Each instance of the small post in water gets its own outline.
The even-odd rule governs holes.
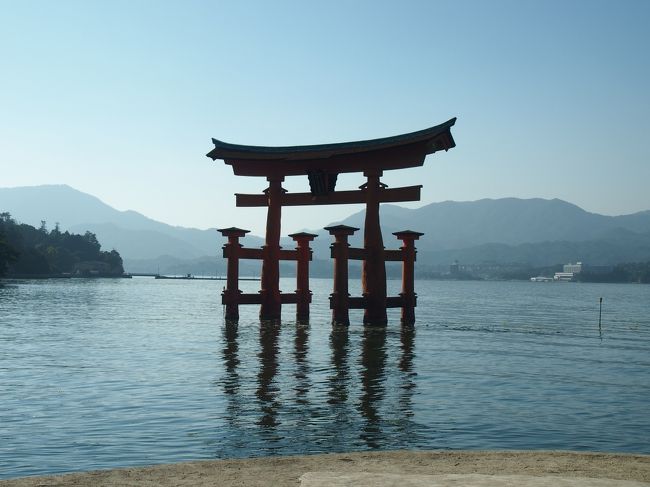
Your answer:
[[[601,296],[599,299],[599,332],[601,329],[601,325],[602,309],[602,305],[603,299]]]

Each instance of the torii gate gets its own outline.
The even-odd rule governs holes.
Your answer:
[[[265,177],[270,185],[262,194],[236,194],[236,207],[268,207],[267,214],[265,244],[261,249],[242,249],[237,240],[248,232],[237,228],[219,230],[230,239],[224,250],[224,256],[229,257],[229,284],[223,298],[232,319],[238,317],[237,304],[261,303],[260,318],[264,320],[280,319],[282,302],[304,302],[305,291],[310,296],[308,289],[298,289],[297,294],[282,294],[279,289],[279,260],[296,260],[300,263],[310,256],[308,242],[316,235],[306,234],[291,235],[298,243],[298,251],[281,250],[281,206],[348,204],[362,203],[366,205],[363,249],[358,249],[351,258],[363,259],[362,272],[363,297],[356,301],[345,296],[337,301],[335,288],[331,301],[335,321],[346,321],[348,307],[364,308],[364,324],[385,325],[387,320],[386,308],[395,304],[403,307],[402,321],[412,321],[412,309],[415,304],[415,295],[411,285],[410,296],[402,296],[400,301],[387,297],[385,262],[388,251],[384,249],[379,216],[379,204],[385,202],[419,201],[421,185],[389,189],[380,181],[383,171],[421,166],[428,154],[456,147],[450,130],[457,120],[454,118],[444,123],[421,131],[390,137],[356,142],[303,146],[277,147],[250,146],[230,144],[212,138],[215,147],[206,155],[214,160],[220,159],[232,166],[235,175]],[[237,288],[237,258],[262,259],[261,291],[258,295],[242,295]],[[357,191],[335,191],[338,173],[362,172],[368,180]],[[310,188],[309,193],[289,193],[281,187],[286,176],[308,176]],[[412,242],[422,234],[406,231],[396,236],[404,241],[403,256],[410,255],[415,259],[415,251]],[[338,238],[349,234],[357,229],[331,227],[327,230]],[[407,260],[401,257],[405,264],[403,279],[403,295],[409,292],[406,288]],[[336,305],[346,308],[337,318]],[[345,293],[347,293],[347,266],[345,272]],[[336,270],[340,270],[342,260],[338,258]],[[411,311],[404,313],[406,300]],[[231,273],[235,287],[231,286]]]

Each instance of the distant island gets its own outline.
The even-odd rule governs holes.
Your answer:
[[[101,246],[95,235],[88,231],[82,235],[60,230],[58,223],[52,230],[48,231],[44,220],[39,228],[15,221],[8,212],[0,213],[0,277],[121,277],[124,273],[122,258],[116,250],[102,251]]]

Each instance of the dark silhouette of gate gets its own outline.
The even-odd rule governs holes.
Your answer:
[[[291,234],[298,246],[294,251],[280,248],[281,224],[281,207],[286,206],[364,203],[366,207],[363,248],[350,248],[346,238],[359,229],[343,226],[325,228],[336,239],[332,246],[332,256],[335,261],[334,289],[330,301],[334,322],[349,324],[348,309],[364,309],[364,324],[385,325],[387,321],[386,308],[402,307],[402,323],[413,323],[416,300],[413,269],[416,254],[414,242],[423,234],[407,230],[394,233],[403,243],[399,250],[385,250],[382,236],[379,215],[380,203],[391,202],[420,201],[421,185],[390,189],[380,181],[383,171],[422,166],[427,155],[456,146],[450,130],[457,119],[453,118],[445,123],[417,132],[373,140],[309,146],[271,147],[236,145],[212,139],[215,148],[206,155],[214,160],[220,159],[232,166],[235,175],[265,177],[270,186],[261,194],[236,194],[236,207],[267,207],[265,245],[258,249],[244,248],[238,241],[249,231],[233,227],[218,230],[229,239],[224,248],[224,255],[228,260],[228,280],[222,299],[226,307],[226,318],[237,319],[239,304],[260,304],[260,318],[264,320],[280,319],[282,304],[297,303],[297,319],[308,319],[311,299],[308,276],[311,253],[309,243],[317,235],[304,233]],[[261,291],[256,294],[244,294],[238,288],[238,263],[240,259],[262,259]],[[281,260],[297,260],[297,289],[295,293],[281,293],[279,286],[279,264]],[[399,296],[387,297],[385,264],[386,260],[403,262],[402,291]],[[362,297],[349,297],[347,266],[349,259],[362,261]],[[361,172],[367,180],[358,190],[336,191],[338,174]],[[286,176],[308,176],[310,193],[289,193],[281,187]]]

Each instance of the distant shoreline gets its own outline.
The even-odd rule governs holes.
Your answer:
[[[121,275],[80,275],[58,274],[14,274],[3,277],[4,280],[29,280],[33,279],[36,280],[59,279],[113,279],[132,278],[129,274],[126,273]]]
[[[190,277],[185,276],[163,275],[143,275],[139,273],[129,273],[127,272],[122,275],[117,275],[76,276],[57,274],[29,274],[11,275],[0,277],[0,282],[5,282],[13,280],[34,280],[89,279],[129,279],[133,277],[148,277],[163,280],[189,280],[224,281],[227,279],[222,276],[213,276],[193,275]],[[417,278],[416,276],[416,281],[464,282],[531,282],[530,278],[514,279],[485,279],[479,278],[459,279],[439,277],[427,277]],[[624,284],[637,285],[650,284],[645,282],[629,281],[592,281],[580,280],[582,281],[563,282],[560,284]],[[260,277],[239,277],[239,281],[261,281]],[[400,281],[401,277],[392,277],[388,276],[386,281]],[[321,279],[332,280],[331,277],[312,276],[312,279]],[[541,285],[549,283],[531,283]],[[285,276],[292,279],[295,276]],[[557,281],[548,281],[550,282],[557,283]]]

